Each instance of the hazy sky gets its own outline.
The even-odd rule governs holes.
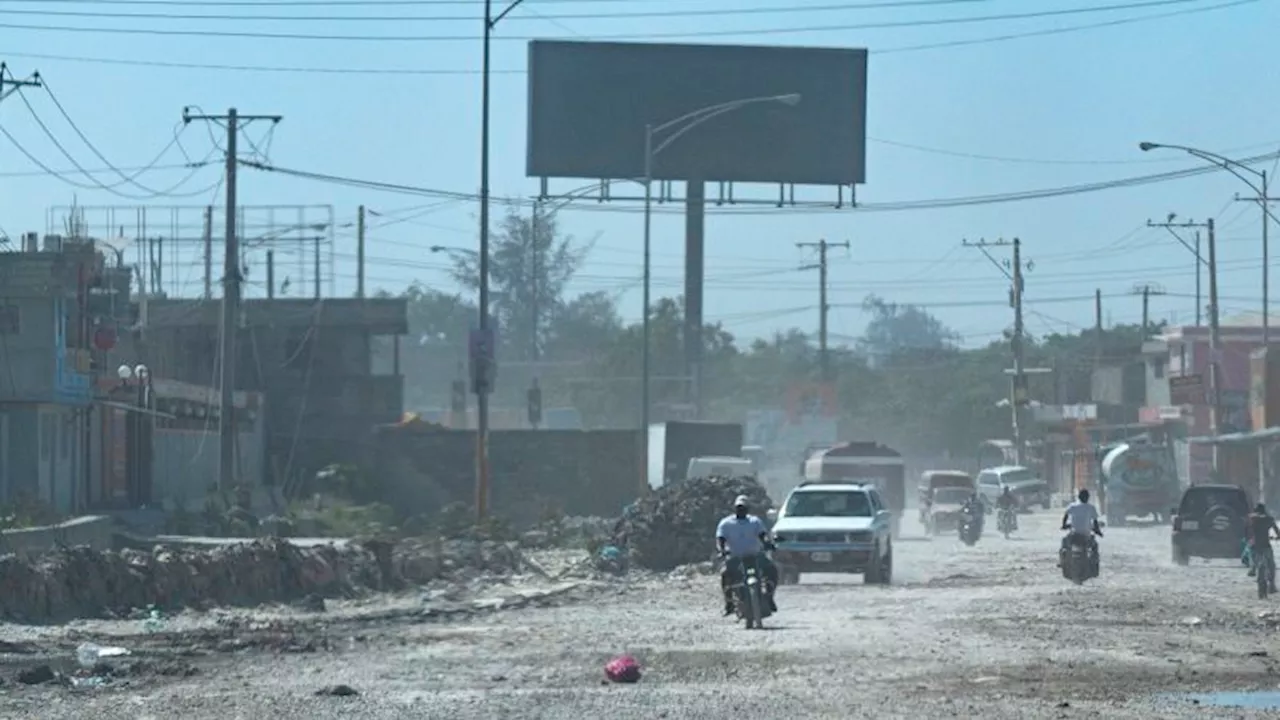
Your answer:
[[[527,40],[537,37],[813,45],[870,48],[868,182],[858,190],[861,202],[886,203],[1051,188],[1195,167],[1200,163],[1180,154],[1139,153],[1139,140],[1186,144],[1242,157],[1280,151],[1280,98],[1273,91],[1277,3],[1186,0],[983,0],[919,2],[812,0],[528,0],[498,25],[494,45],[492,190],[495,196],[528,196],[538,187],[524,175]],[[284,115],[268,149],[271,162],[282,167],[461,192],[475,192],[479,178],[480,4],[472,0],[317,2],[250,0],[220,2],[3,0],[0,4],[0,57],[19,78],[37,69],[71,118],[111,163],[123,168],[145,167],[168,142],[184,105]],[[1219,173],[1164,183],[1026,202],[927,211],[810,213],[774,210],[745,217],[707,216],[707,316],[748,337],[789,326],[816,328],[817,273],[794,269],[809,259],[794,243],[822,239],[852,242],[851,252],[835,252],[831,271],[832,333],[857,336],[866,320],[855,307],[867,293],[928,306],[972,344],[986,342],[1011,323],[1004,279],[986,258],[960,241],[1020,237],[1033,268],[1025,280],[1029,331],[1041,333],[1093,324],[1093,289],[1102,288],[1107,320],[1132,323],[1141,316],[1135,284],[1159,284],[1168,294],[1151,300],[1153,316],[1187,323],[1194,317],[1194,258],[1163,230],[1144,227],[1148,218],[1218,218],[1222,305],[1226,315],[1260,309],[1260,211],[1232,197],[1250,190],[1233,176]],[[370,285],[397,291],[412,281],[453,289],[431,244],[476,246],[475,202],[446,202],[243,170],[239,190],[243,204],[334,204],[339,222],[350,223],[359,203],[383,214],[370,219]],[[218,163],[199,171],[171,197],[143,201],[78,187],[43,173],[0,135],[0,226],[10,235],[47,228],[46,209],[55,205],[202,205],[221,201]],[[617,291],[625,316],[639,317],[640,208],[618,205],[618,212],[560,211],[562,227],[580,238],[599,238],[574,291]],[[683,218],[662,214],[654,220],[656,294],[677,294],[682,288]],[[72,168],[16,95],[0,105],[0,124],[41,162],[57,170]],[[82,167],[102,168],[43,90],[26,92],[34,110]],[[201,283],[197,257],[169,252],[168,289],[196,293]],[[351,293],[355,274],[353,230],[343,228],[334,254],[338,292]],[[192,125],[181,143],[194,160],[213,150],[204,126]],[[146,173],[137,180],[154,189],[168,188],[188,173],[179,168]],[[345,39],[248,38],[251,33],[338,35]],[[281,250],[279,276],[310,272]],[[164,65],[292,67],[292,73]],[[148,233],[164,234],[163,212],[151,212]],[[348,74],[317,72],[325,69],[412,71]],[[132,226],[136,213],[124,209],[112,224]],[[1068,10],[1080,12],[1015,19],[991,18]],[[184,155],[174,148],[160,164],[181,164]],[[248,138],[265,139],[266,124],[250,127]],[[738,189],[768,198],[775,188]],[[138,188],[121,184],[116,191],[138,197]],[[95,230],[106,215],[90,213]]]

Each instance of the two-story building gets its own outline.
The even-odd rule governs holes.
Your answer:
[[[374,426],[399,420],[403,413],[403,379],[396,365],[387,375],[374,372],[372,338],[407,333],[407,304],[402,298],[332,298],[298,299],[257,298],[244,300],[237,336],[236,389],[250,396],[260,393],[265,425],[265,477],[281,489],[331,463],[360,463],[364,461],[365,443]],[[127,353],[145,363],[156,376],[200,386],[218,386],[221,306],[220,300],[150,298],[137,306],[138,331],[122,343]]]
[[[1161,336],[1145,344],[1143,350],[1146,367],[1147,402],[1142,411],[1142,419],[1183,425],[1187,437],[1204,437],[1212,435],[1210,404],[1210,329],[1202,326],[1171,327]],[[1263,346],[1261,329],[1254,316],[1223,319],[1220,327],[1218,358],[1221,404],[1217,434],[1224,435],[1248,432],[1253,429],[1251,413],[1251,355]],[[1213,452],[1211,445],[1197,443],[1189,446],[1183,459],[1188,480],[1202,481],[1211,475]]]
[[[41,502],[66,512],[82,506],[88,481],[88,438],[91,403],[91,349],[99,321],[109,321],[98,316],[102,299],[111,293],[110,275],[103,256],[91,242],[48,237],[40,248],[34,235],[27,235],[21,252],[0,253],[0,505],[11,505],[25,501]]]

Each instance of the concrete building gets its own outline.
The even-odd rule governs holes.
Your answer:
[[[399,337],[407,332],[407,309],[404,299],[245,299],[237,342],[236,390],[260,394],[263,423],[265,482],[283,490],[331,463],[362,463],[373,426],[399,420],[403,412],[403,380],[396,362],[387,374],[375,374],[372,347],[374,337],[391,336],[398,352]],[[146,298],[135,304],[139,331],[121,343],[121,350],[144,362],[156,376],[200,386],[218,387],[220,300]]]
[[[0,253],[0,505],[34,501],[68,512],[85,506],[89,475],[88,435],[92,401],[91,382],[94,342],[103,342],[112,331],[122,283],[127,307],[128,275],[109,265],[93,243],[50,236],[38,247],[36,235],[24,236],[22,252]]]
[[[1185,437],[1210,436],[1210,373],[1209,328],[1197,326],[1170,327],[1163,335],[1143,345],[1147,402],[1140,412],[1144,422],[1161,422],[1182,426]],[[1251,354],[1263,346],[1261,329],[1255,316],[1241,316],[1221,320],[1219,359],[1222,407],[1220,412],[1218,434],[1224,435],[1253,431],[1251,412]],[[1183,450],[1186,479],[1201,481],[1209,478],[1212,468],[1212,448],[1206,444],[1193,444]]]

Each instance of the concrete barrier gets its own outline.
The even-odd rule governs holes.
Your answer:
[[[105,516],[82,516],[56,525],[6,530],[0,532],[0,554],[13,554],[29,557],[46,552],[58,544],[69,546],[85,545],[99,551],[112,550],[114,542],[114,520]]]

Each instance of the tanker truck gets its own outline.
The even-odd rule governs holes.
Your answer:
[[[1101,465],[1101,478],[1105,502],[1104,510],[1108,523],[1113,526],[1123,526],[1128,516],[1151,516],[1156,523],[1167,520],[1168,509],[1178,503],[1181,489],[1172,448],[1164,443],[1120,443],[1106,450]]]

